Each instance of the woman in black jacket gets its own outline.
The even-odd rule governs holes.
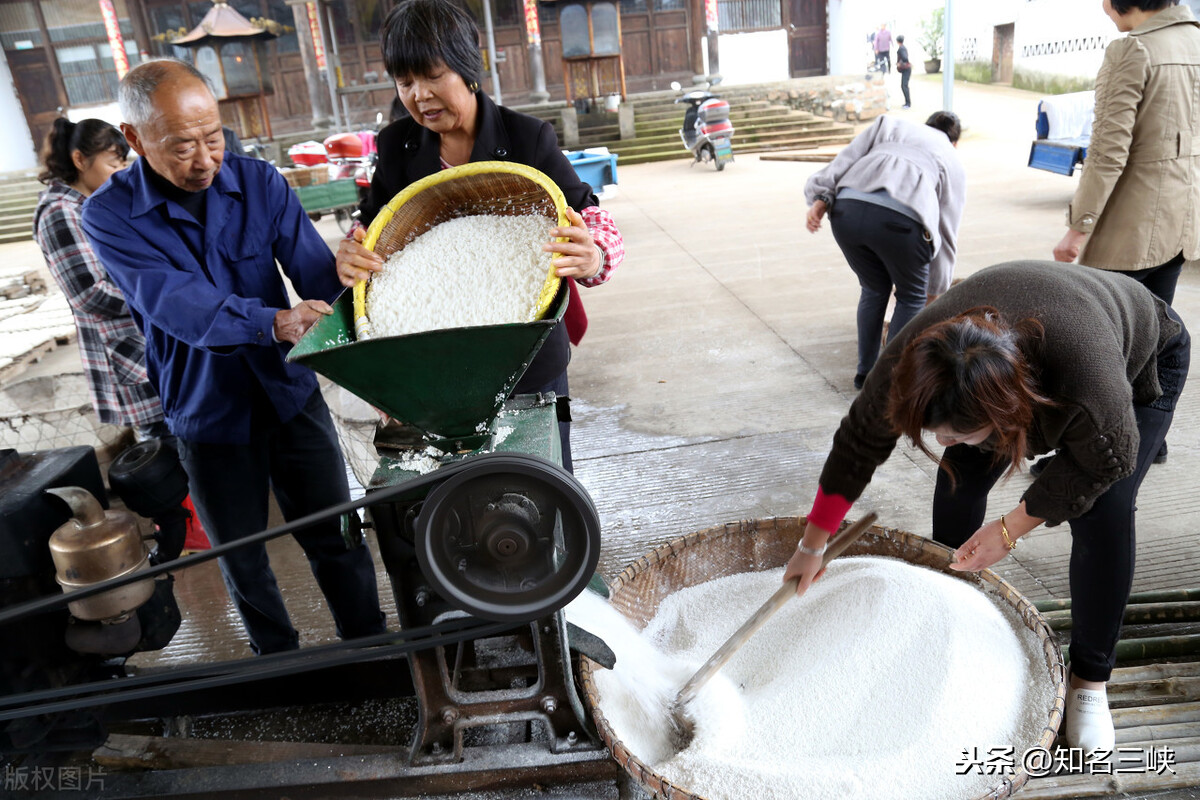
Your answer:
[[[571,344],[579,344],[588,324],[577,287],[603,284],[625,256],[622,237],[610,215],[601,209],[591,187],[580,180],[560,148],[551,124],[497,105],[480,88],[483,70],[477,26],[468,14],[445,0],[406,0],[391,10],[381,30],[381,47],[388,73],[395,81],[399,98],[410,115],[387,126],[378,137],[379,159],[368,196],[360,207],[362,225],[369,225],[380,209],[409,184],[443,169],[475,161],[500,160],[525,164],[542,171],[558,185],[567,200],[569,226],[552,229],[551,237],[565,237],[568,242],[546,244],[545,249],[554,253],[557,276],[567,280],[571,296],[563,322],[544,344],[514,393],[551,391],[564,399],[569,394],[566,373]],[[361,245],[365,233],[357,230],[338,247],[337,267],[342,284],[351,286],[383,268],[381,257]],[[564,468],[571,469],[568,422],[561,425]]]

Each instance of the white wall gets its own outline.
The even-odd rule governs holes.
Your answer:
[[[105,104],[71,107],[66,110],[66,116],[73,122],[78,122],[84,119],[92,118],[99,119],[119,127],[122,121],[122,116],[117,101]]]
[[[1097,0],[954,0],[954,52],[957,60],[991,60],[995,26],[1014,23],[1014,66],[1035,71],[1074,77],[1094,77],[1100,65],[1105,45],[1119,34]],[[927,56],[919,44],[923,22],[935,8],[944,7],[945,0],[915,0],[901,5],[890,0],[829,0],[829,65],[831,75],[864,73],[872,57],[866,36],[885,21],[893,34],[905,34],[912,62],[920,64]],[[1200,5],[1200,0],[1184,0],[1189,5]]]
[[[1102,9],[1100,0],[991,0],[987,3],[955,0],[955,57],[961,61],[992,61],[995,26],[1014,23],[1014,67],[1047,74],[1093,79],[1100,66],[1107,43],[1120,34]]]
[[[774,30],[748,33],[719,34],[718,40],[720,72],[726,85],[780,81],[789,79],[789,47],[785,30]]]
[[[892,55],[894,65],[897,46],[894,40],[897,35],[905,35],[911,61],[918,64],[926,58],[918,43],[921,33],[921,22],[926,19],[932,10],[943,5],[943,0],[912,0],[906,3],[897,3],[892,0],[828,0],[829,35],[828,52],[831,75],[852,75],[864,72],[873,59],[873,51],[867,37],[879,28],[880,23],[886,23],[893,36]],[[967,2],[975,3],[979,0],[957,0],[956,9]]]
[[[1043,73],[1077,77],[1094,78],[1102,62],[1105,47],[1109,41],[1121,35],[1113,23],[1103,11],[1099,0],[1088,0],[1084,2],[1055,2],[1051,0],[1030,0],[1022,10],[1015,31],[1014,66]]]
[[[0,172],[4,172],[37,169],[37,160],[32,139],[8,64],[4,52],[0,48],[0,135],[0,139],[5,143],[0,149]]]

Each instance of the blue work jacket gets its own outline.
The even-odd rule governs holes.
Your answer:
[[[167,423],[175,435],[194,442],[238,444],[249,442],[255,392],[268,398],[282,422],[297,415],[318,385],[310,369],[284,360],[291,345],[274,341],[273,323],[277,311],[291,307],[277,261],[301,298],[333,302],[342,289],[336,275],[335,256],[307,217],[297,197],[274,166],[266,162],[226,153],[223,165],[206,193],[204,226],[150,182],[144,158],[115,174],[83,204],[83,227],[99,259],[124,294],[133,317],[145,335],[147,371],[159,390]]]

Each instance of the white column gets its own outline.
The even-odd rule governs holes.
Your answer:
[[[0,149],[0,172],[36,169],[38,165],[36,149],[15,85],[4,51],[0,47],[0,121],[0,137],[7,145]]]

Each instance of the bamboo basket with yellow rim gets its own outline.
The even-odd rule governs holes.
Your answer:
[[[640,630],[653,619],[664,598],[678,590],[729,575],[772,569],[785,565],[804,533],[805,517],[745,520],[696,532],[669,542],[630,564],[610,585],[610,603]],[[1016,612],[1023,624],[1037,635],[1042,646],[1043,665],[1055,689],[1054,702],[1046,709],[1045,724],[1034,746],[1049,749],[1053,744],[1065,710],[1066,682],[1062,653],[1049,626],[1033,604],[1007,582],[989,569],[978,574],[957,572],[949,568],[952,550],[917,535],[874,525],[843,554],[887,556],[932,569],[973,584]],[[593,673],[603,667],[583,656],[580,674],[586,700],[600,737],[620,766],[644,789],[660,800],[704,800],[702,787],[684,787],[672,783],[639,758],[618,737],[600,707],[600,697]],[[945,800],[1004,800],[1024,785],[1030,777],[1019,761],[1014,774],[1002,776],[990,791],[975,798],[949,798]]]
[[[560,189],[547,175],[530,166],[501,161],[481,161],[448,168],[414,182],[397,194],[376,216],[369,227],[363,245],[386,259],[435,226],[455,218],[474,215],[541,215],[553,220],[559,228],[569,225],[566,215],[567,203]],[[366,310],[367,281],[359,281],[353,288],[353,306],[356,340],[371,338],[371,329]],[[542,318],[548,310],[558,290],[560,281],[552,264],[540,292],[531,321]]]

